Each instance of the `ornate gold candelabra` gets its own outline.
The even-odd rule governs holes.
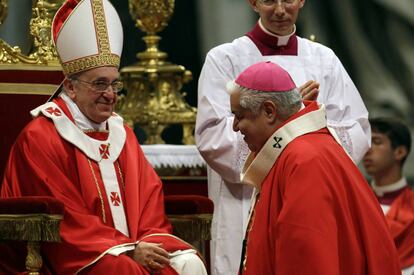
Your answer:
[[[146,33],[144,40],[147,47],[145,51],[137,54],[138,62],[132,65],[121,69],[121,76],[128,94],[120,98],[117,108],[128,124],[132,126],[136,123],[144,130],[147,137],[145,144],[156,144],[165,143],[160,136],[167,125],[181,124],[183,128],[183,144],[194,144],[194,138],[193,133],[196,114],[196,108],[190,106],[184,99],[185,93],[181,91],[182,85],[192,79],[192,73],[180,65],[172,64],[166,60],[168,55],[158,49],[158,44],[161,38],[156,34],[165,28],[174,10],[174,0],[129,0],[129,8],[131,16],[136,22],[136,26]]]
[[[27,55],[21,53],[21,49],[17,46],[12,47],[8,43],[1,39],[0,40],[0,64],[21,64],[19,63],[27,64],[60,66],[58,60],[57,54],[52,41],[51,32],[51,25],[54,14],[64,1],[65,0],[33,0],[32,17],[30,21],[30,33],[33,38],[33,46],[31,52]],[[5,11],[7,15],[7,0],[0,0],[0,13],[2,17]]]

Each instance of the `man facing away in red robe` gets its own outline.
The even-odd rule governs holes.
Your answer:
[[[411,148],[411,136],[410,131],[406,125],[399,120],[394,118],[379,117],[370,119],[372,131],[372,144],[370,149],[366,154],[363,161],[365,171],[372,177],[371,186],[375,193],[387,220],[393,238],[398,251],[403,275],[410,275],[414,274],[414,192],[411,187],[407,184],[407,180],[403,175],[403,166]]]
[[[53,37],[65,77],[62,87],[52,100],[32,111],[33,120],[22,131],[12,149],[1,190],[1,197],[48,196],[55,197],[65,205],[65,212],[61,226],[61,243],[47,244],[41,248],[50,271],[54,274],[202,274],[207,274],[204,265],[194,249],[188,244],[171,234],[172,228],[165,215],[161,181],[145,158],[132,129],[124,125],[121,117],[113,112],[117,99],[117,93],[123,88],[118,73],[123,41],[123,32],[120,18],[108,0],[68,0],[56,13],[52,26]]]
[[[234,117],[233,130],[241,132],[251,151],[242,172],[243,183],[253,185],[255,190],[239,273],[245,275],[262,274],[293,275],[351,275],[396,275],[401,273],[396,250],[377,200],[363,176],[341,145],[334,131],[327,127],[324,106],[314,102],[302,102],[300,94],[289,74],[282,67],[270,62],[260,62],[249,67],[228,85],[231,107]]]

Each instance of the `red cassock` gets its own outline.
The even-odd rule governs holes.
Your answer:
[[[52,196],[60,200],[65,206],[64,218],[61,224],[61,243],[43,245],[42,251],[51,270],[57,274],[72,274],[86,267],[82,272],[88,271],[94,274],[149,274],[147,270],[124,255],[117,257],[106,254],[107,250],[118,245],[135,243],[140,240],[159,243],[168,251],[191,248],[188,244],[171,235],[172,228],[165,215],[161,181],[145,157],[132,130],[125,126],[126,140],[121,152],[114,165],[121,192],[120,196],[114,196],[112,201],[108,201],[97,162],[90,159],[78,148],[61,137],[51,120],[43,116],[39,116],[29,123],[20,135],[12,149],[1,190],[1,197],[16,197],[32,195]],[[129,233],[128,237],[115,229],[109,205],[111,203],[123,204]],[[73,120],[64,102],[60,99],[55,101],[68,117]],[[107,133],[89,133],[94,138],[102,140],[106,138]],[[171,267],[166,267],[161,274],[177,274]]]
[[[252,214],[247,236],[246,254],[243,275],[269,274],[284,275],[393,275],[401,274],[396,250],[377,200],[366,181],[352,161],[330,134],[326,127],[316,131],[300,136],[289,142],[264,179]],[[310,105],[300,112],[296,117],[315,109],[315,105]]]
[[[391,234],[394,239],[400,258],[400,262],[403,269],[414,265],[414,191],[410,188],[405,188],[405,190],[395,199],[391,205],[390,210],[387,212],[386,217],[390,228]]]

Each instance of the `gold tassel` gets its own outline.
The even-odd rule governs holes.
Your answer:
[[[60,215],[34,214],[10,215],[0,214],[0,240],[10,240],[33,241],[37,241],[60,242],[59,224],[63,217]]]
[[[212,214],[193,214],[191,215],[168,215],[168,218],[171,223],[173,227],[173,231],[176,236],[181,238],[186,241],[189,242],[204,240],[211,240],[211,228]]]

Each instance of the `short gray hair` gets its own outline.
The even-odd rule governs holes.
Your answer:
[[[266,92],[254,90],[239,86],[238,89],[240,92],[240,106],[251,111],[254,115],[258,115],[263,102],[270,101],[274,103],[278,108],[278,114],[282,119],[286,119],[295,113],[300,109],[302,102],[302,97],[297,87],[289,91],[281,92]]]
[[[81,71],[81,72],[74,73],[67,76],[66,75],[66,79],[70,80],[74,80],[80,77],[84,72],[85,71]],[[67,92],[65,87],[63,84],[61,91],[65,92],[66,94]]]

